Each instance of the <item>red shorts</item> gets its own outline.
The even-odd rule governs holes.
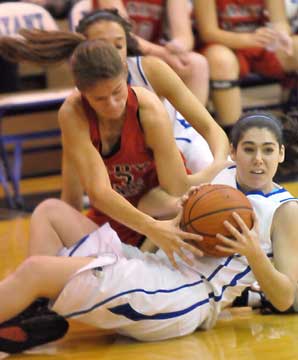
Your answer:
[[[284,77],[285,71],[284,71],[280,62],[275,53],[267,50],[263,48],[249,48],[247,49],[240,49],[234,51],[239,63],[240,69],[240,78],[246,77],[250,73],[254,73],[269,77],[276,78],[280,78]],[[198,51],[204,55],[204,51],[212,44],[208,44],[200,47]]]
[[[280,62],[277,57],[275,53],[262,48],[251,48],[247,49],[234,50],[238,59],[240,67],[240,76],[241,78],[246,76],[250,73],[256,73],[267,77],[280,78],[284,77],[284,71]]]

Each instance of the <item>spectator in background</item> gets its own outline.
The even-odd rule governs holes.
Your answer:
[[[117,8],[120,14],[131,21],[143,55],[154,55],[162,59],[171,66],[200,101],[205,105],[208,99],[209,87],[209,78],[208,65],[206,60],[203,56],[192,51],[194,44],[194,40],[191,28],[190,13],[189,4],[187,0],[172,0],[167,2],[164,0],[136,0],[132,1],[126,0],[93,0],[93,4],[94,8]],[[164,26],[166,21],[168,21],[169,33],[169,39],[164,40]]]
[[[286,73],[298,69],[297,47],[289,35],[289,28],[286,24],[286,19],[284,5],[284,0],[194,0],[195,11],[200,37],[205,45],[202,52],[208,59],[211,75],[212,97],[217,114],[218,121],[229,133],[229,129],[239,117],[242,111],[240,91],[238,79],[245,76],[251,71],[265,76],[282,79]]]
[[[23,0],[24,2],[28,2],[33,3],[37,5],[39,5],[45,8],[51,13],[53,17],[58,19],[67,17],[69,9],[70,9],[75,0]]]

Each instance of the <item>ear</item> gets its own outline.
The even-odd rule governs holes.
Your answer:
[[[279,154],[279,163],[282,163],[284,161],[285,157],[285,149],[284,145],[281,145],[281,146]]]
[[[234,145],[230,144],[230,158],[234,161],[236,161],[236,149],[232,146]]]

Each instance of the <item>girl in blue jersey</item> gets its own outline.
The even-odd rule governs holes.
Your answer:
[[[138,249],[122,244],[116,233],[107,224],[89,234],[94,224],[68,205],[58,200],[51,200],[52,211],[42,205],[35,210],[32,217],[32,228],[38,223],[44,225],[39,237],[45,236],[54,246],[48,256],[34,256],[29,258],[11,275],[0,282],[0,323],[8,320],[24,309],[40,295],[53,299],[53,309],[67,318],[72,318],[143,341],[154,341],[186,335],[199,328],[208,329],[214,325],[220,311],[231,304],[243,289],[257,281],[269,301],[280,311],[285,311],[292,307],[297,310],[297,289],[298,271],[297,258],[298,248],[297,199],[272,181],[278,166],[285,156],[280,123],[270,114],[250,114],[240,119],[234,127],[232,135],[232,157],[237,165],[224,170],[214,181],[240,188],[245,193],[251,202],[255,212],[253,228],[249,230],[237,213],[233,215],[240,228],[240,232],[228,222],[224,223],[234,239],[217,234],[222,243],[218,248],[232,254],[224,258],[203,257],[194,259],[191,266],[177,258],[178,269],[173,268],[162,250],[155,254],[143,253]],[[30,340],[35,332],[26,327],[26,319],[21,322],[16,318],[0,326],[0,350],[7,351],[7,342],[18,350],[21,342],[13,341],[12,333],[17,328],[25,333]],[[32,341],[27,343],[27,347],[34,345]]]

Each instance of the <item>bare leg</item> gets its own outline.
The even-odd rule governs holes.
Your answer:
[[[193,52],[187,53],[187,61],[188,65],[185,73],[181,75],[181,77],[185,83],[195,96],[200,100],[203,105],[206,105],[209,95],[209,68],[208,63],[206,58],[200,54]]]
[[[80,258],[78,257],[70,258],[42,256],[35,256],[27,259],[18,267],[16,271],[0,282],[0,304],[1,308],[0,315],[0,323],[1,323],[15,316],[29,306],[33,301],[39,297],[46,297],[54,300],[59,294],[71,276],[78,270],[94,259],[90,258]]]
[[[62,247],[70,247],[87,234],[88,234],[97,229],[99,227],[85,216],[61,200],[55,199],[50,199],[43,202],[36,208],[31,217],[29,253],[31,255],[56,255]]]
[[[204,105],[206,105],[208,99],[209,93],[209,72],[207,59],[203,55],[193,52],[189,52],[178,56],[179,60],[177,61],[177,56],[169,57],[166,59],[164,59],[179,76],[183,80],[186,85],[192,92],[200,101]]]
[[[220,45],[213,45],[208,47],[204,53],[208,60],[210,68],[211,79],[221,81],[227,80],[228,81],[238,80],[239,74],[239,66],[237,58],[232,50]],[[241,95],[239,86],[235,86],[230,88],[221,90],[217,89],[212,90],[211,94],[217,116],[219,123],[223,126],[233,125],[239,118],[242,112]]]

